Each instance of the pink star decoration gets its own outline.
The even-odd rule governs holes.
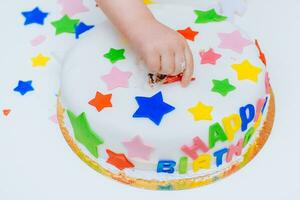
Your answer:
[[[120,70],[116,67],[113,67],[110,72],[106,75],[104,75],[100,78],[106,83],[108,90],[111,90],[120,87],[127,88],[129,84],[128,81],[132,74],[131,72],[125,72]]]
[[[66,13],[68,16],[72,16],[77,14],[78,13],[89,11],[89,9],[83,4],[82,0],[58,0],[57,2],[62,5],[62,9],[61,14],[65,15]]]
[[[221,54],[215,53],[213,49],[212,48],[207,51],[201,51],[200,54],[201,60],[201,64],[210,64],[215,65],[217,60],[220,58],[221,58]]]
[[[149,160],[150,155],[154,150],[154,148],[150,146],[144,144],[144,143],[139,135],[136,135],[132,140],[123,142],[123,144],[127,150],[127,153],[128,157],[135,157],[140,158],[145,160]]]
[[[241,35],[240,31],[237,30],[231,33],[219,33],[218,35],[221,40],[221,44],[220,42],[219,48],[226,49],[230,49],[238,53],[242,53],[245,47],[248,46],[253,43],[253,42],[245,38]]]

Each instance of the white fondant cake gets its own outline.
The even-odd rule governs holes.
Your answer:
[[[150,7],[156,18],[163,23],[185,36],[193,53],[195,66],[194,76],[195,80],[186,88],[182,88],[178,82],[166,84],[157,84],[151,88],[148,82],[148,73],[145,66],[139,61],[126,43],[109,22],[99,25],[88,33],[70,52],[65,60],[61,78],[61,103],[65,110],[64,119],[69,132],[76,143],[84,153],[101,166],[112,173],[118,173],[122,171],[126,176],[141,179],[162,181],[178,179],[194,178],[208,175],[221,171],[242,160],[249,147],[259,135],[269,107],[270,91],[265,64],[260,52],[251,38],[237,27],[226,21],[224,17],[214,13],[209,16],[204,14],[208,10],[181,6],[162,5]],[[205,21],[206,16],[209,20]]]

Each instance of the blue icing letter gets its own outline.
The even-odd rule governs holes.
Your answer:
[[[160,160],[158,163],[157,168],[157,172],[160,173],[174,173],[175,169],[174,168],[176,164],[176,162],[172,160]]]
[[[255,115],[255,107],[251,104],[249,104],[245,106],[240,108],[240,115],[242,122],[242,131],[243,131],[247,130],[248,126],[249,123],[254,119]]]
[[[223,155],[228,152],[228,148],[224,148],[222,149],[217,151],[213,154],[214,156],[215,158],[216,156],[216,165],[218,168],[221,164],[222,166],[223,160]]]
[[[266,97],[265,102],[264,104],[261,112],[262,112],[263,115],[265,110],[265,109],[268,102],[268,97]]]

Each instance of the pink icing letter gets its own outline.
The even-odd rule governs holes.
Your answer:
[[[193,145],[189,147],[190,146],[184,145],[182,146],[181,149],[184,153],[194,160],[198,158],[197,150],[200,150],[204,152],[205,153],[209,150],[208,146],[197,136],[198,137],[193,138]]]

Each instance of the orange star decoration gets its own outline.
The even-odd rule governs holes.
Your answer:
[[[135,165],[131,163],[124,154],[119,154],[112,151],[108,149],[106,151],[109,157],[106,162],[114,166],[120,170],[122,170],[126,168],[133,168],[134,166]]]
[[[98,112],[99,112],[105,108],[106,107],[112,107],[111,100],[112,94],[107,94],[105,95],[97,91],[96,94],[95,98],[89,101],[88,103],[96,108]]]
[[[237,72],[238,80],[250,80],[256,82],[258,81],[258,76],[261,72],[263,70],[259,67],[252,65],[247,59],[242,62],[243,63],[238,64],[234,64],[233,63],[232,68]]]
[[[10,114],[11,110],[9,109],[3,109],[3,111],[2,111],[4,116],[8,116]]]
[[[199,32],[194,31],[189,27],[183,30],[177,30],[177,32],[181,34],[183,36],[188,40],[194,41],[196,36],[197,36]]]

